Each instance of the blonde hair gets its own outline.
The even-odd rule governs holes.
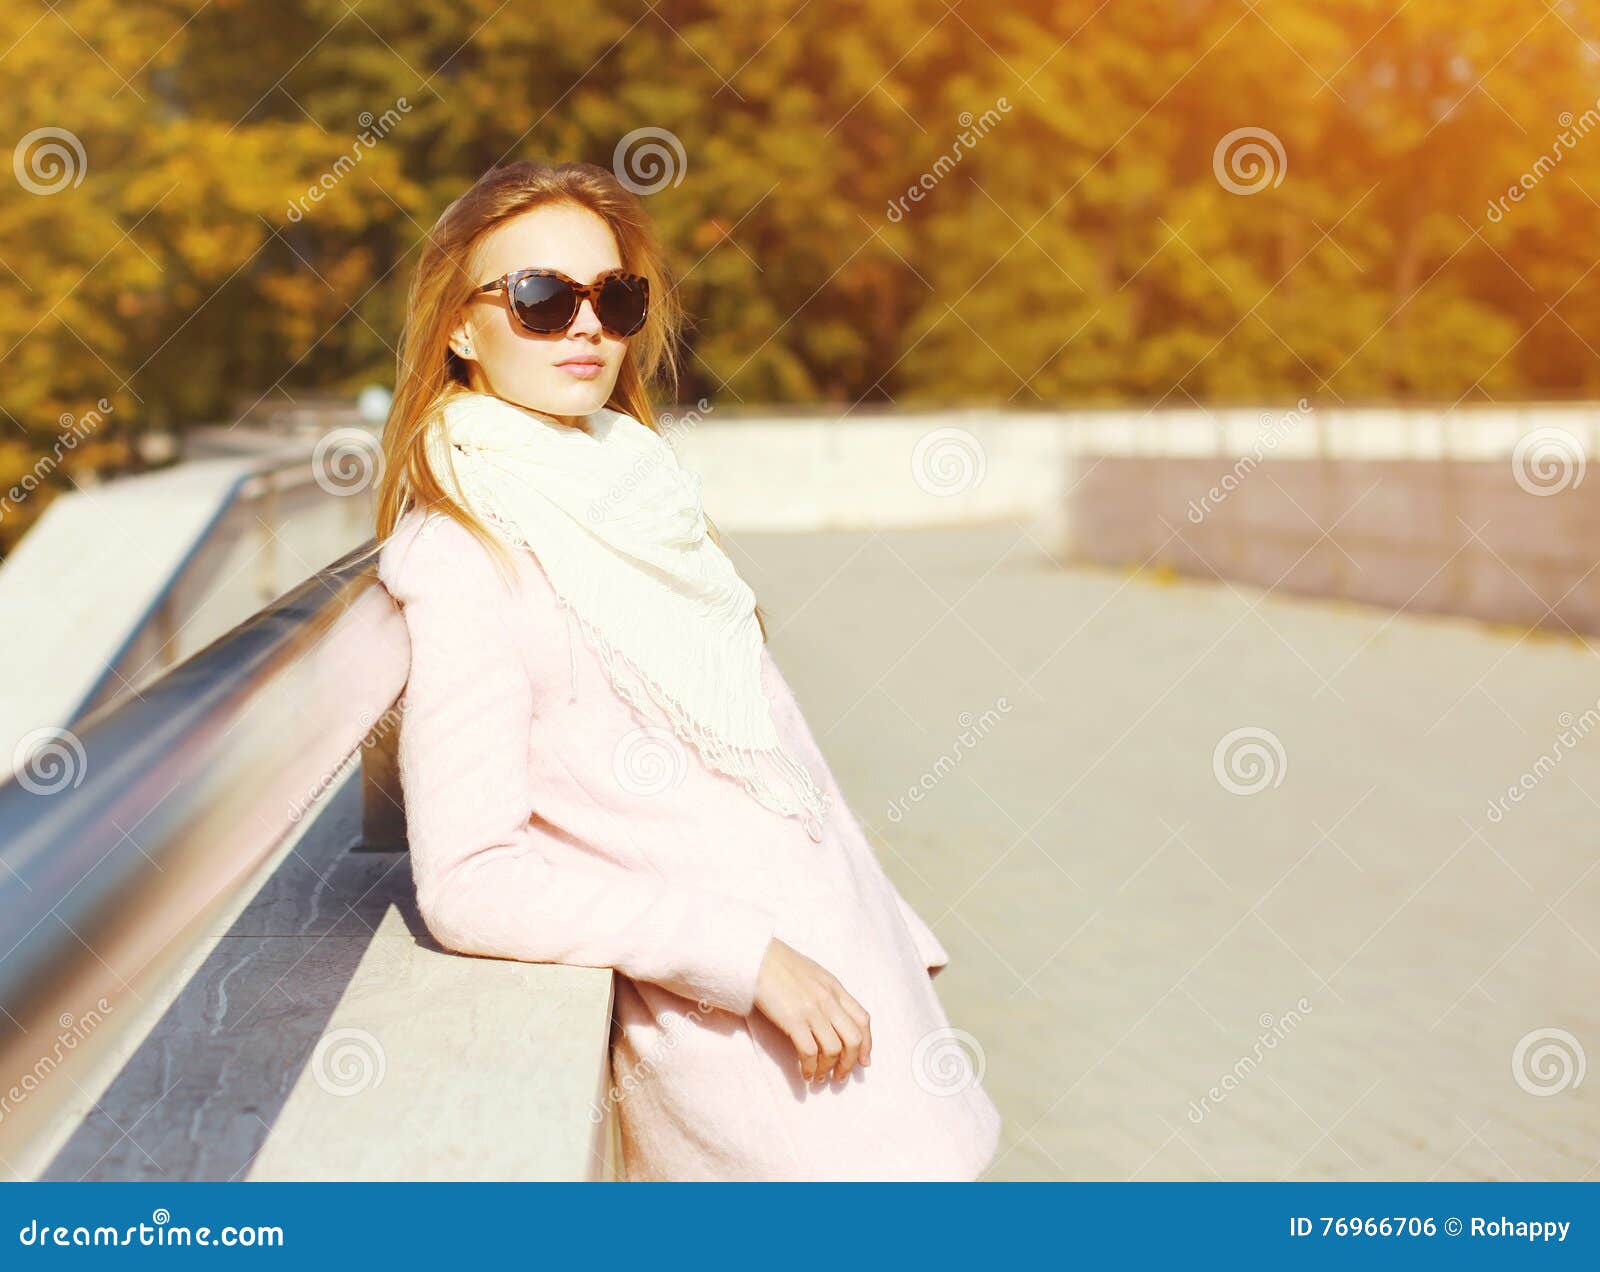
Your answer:
[[[375,555],[408,511],[417,508],[449,515],[474,535],[508,572],[511,567],[511,545],[449,493],[427,460],[426,441],[444,403],[469,389],[468,364],[448,344],[471,290],[481,281],[469,272],[480,240],[497,226],[538,207],[564,202],[588,209],[607,223],[615,237],[623,268],[648,278],[651,301],[645,325],[630,338],[608,407],[628,414],[658,433],[649,386],[659,381],[673,400],[678,384],[677,351],[685,317],[668,277],[664,251],[641,199],[605,167],[576,162],[553,165],[525,159],[490,169],[445,209],[426,236],[409,290],[391,410],[383,433],[381,475],[377,487]],[[709,537],[720,546],[721,536],[707,517]],[[764,616],[758,605],[754,613],[766,640]]]

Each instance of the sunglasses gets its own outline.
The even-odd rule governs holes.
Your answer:
[[[649,289],[646,277],[618,270],[603,275],[590,284],[581,284],[555,269],[527,268],[509,272],[501,278],[474,289],[472,296],[504,289],[510,314],[526,329],[542,335],[565,331],[577,314],[584,299],[589,299],[603,328],[614,337],[629,337],[641,328],[648,312]]]

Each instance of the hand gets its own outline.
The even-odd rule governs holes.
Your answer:
[[[869,1015],[830,972],[781,940],[772,938],[759,972],[754,1006],[788,1036],[798,1052],[800,1074],[808,1082],[834,1077],[844,1078],[856,1064],[870,1065],[871,1037]]]

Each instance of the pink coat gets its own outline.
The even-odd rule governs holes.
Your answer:
[[[611,1102],[619,1121],[623,1166],[630,1180],[975,1179],[994,1157],[1001,1117],[980,1084],[973,1039],[951,1027],[927,972],[948,960],[935,935],[893,887],[848,806],[770,652],[762,652],[763,679],[781,738],[835,801],[816,841],[800,819],[772,812],[674,737],[664,715],[644,715],[616,694],[577,623],[561,607],[532,553],[517,551],[517,593],[506,588],[484,548],[451,518],[411,511],[382,547],[378,576],[402,609],[412,646],[398,749],[418,906],[428,929],[445,948],[468,954],[616,969]],[[753,1006],[758,970],[775,935],[830,970],[871,1015],[872,1063],[841,1080],[808,1086],[799,1075],[792,1042]]]

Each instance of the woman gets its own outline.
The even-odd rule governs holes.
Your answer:
[[[443,947],[468,954],[615,968],[612,1087],[606,1099],[618,1118],[624,1171],[630,1179],[974,1179],[992,1159],[1001,1122],[929,981],[948,956],[893,886],[852,816],[766,645],[763,617],[701,512],[698,482],[655,429],[646,385],[667,378],[680,319],[642,203],[602,167],[521,162],[491,170],[445,211],[425,244],[413,282],[378,507],[379,577],[402,609],[412,644],[398,752],[419,913]]]

